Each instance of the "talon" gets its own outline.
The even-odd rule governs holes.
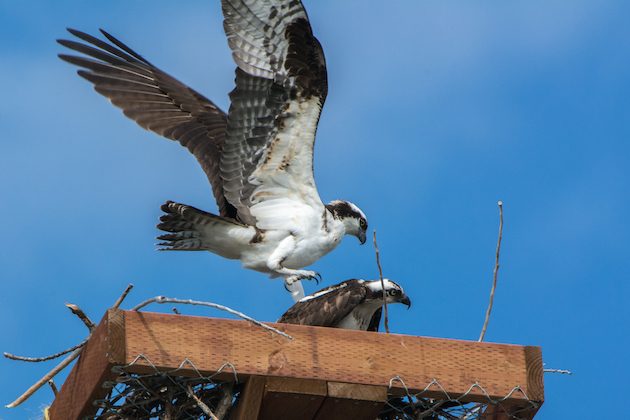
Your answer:
[[[316,272],[315,275],[316,276],[315,279],[317,286],[322,281],[322,277],[320,273]]]

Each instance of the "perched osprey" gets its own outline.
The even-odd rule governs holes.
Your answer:
[[[189,206],[169,201],[162,206],[164,213],[158,228],[169,233],[157,237],[163,250],[206,250],[230,259],[239,259],[244,267],[282,277],[296,300],[302,297],[304,292],[299,280],[319,277],[318,273],[303,269],[334,249],[346,234],[356,236],[363,245],[366,239],[367,218],[358,207],[347,201],[335,200],[324,206],[316,188],[313,173],[313,149],[317,125],[327,93],[327,75],[323,50],[313,34],[304,8],[299,0],[222,0],[225,32],[236,64],[236,87],[230,94],[231,103],[228,115],[203,96],[159,69],[104,30],[105,41],[73,29],[68,31],[82,41],[58,40],[62,45],[83,55],[79,56],[60,54],[61,59],[83,68],[78,74],[94,84],[95,89],[141,126],[185,146],[198,160],[210,181],[219,211],[219,216]]]
[[[321,290],[298,301],[282,315],[278,322],[283,323],[352,329],[357,330],[378,331],[380,322],[383,302],[383,288],[380,280],[373,280],[369,281],[352,279]],[[401,303],[411,307],[411,301],[405,294],[401,286],[388,279],[384,279],[385,292],[387,303]]]

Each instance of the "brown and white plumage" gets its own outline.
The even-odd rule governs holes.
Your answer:
[[[165,250],[207,250],[229,258],[239,258],[245,267],[283,277],[297,299],[304,294],[297,280],[316,277],[317,273],[303,269],[336,247],[345,234],[355,235],[365,243],[366,216],[352,203],[336,200],[324,206],[316,188],[313,173],[313,149],[318,121],[327,93],[327,76],[323,50],[313,34],[304,8],[299,0],[222,0],[225,32],[236,64],[236,88],[230,93],[231,105],[227,115],[209,100],[159,69],[104,30],[105,41],[76,30],[68,30],[82,42],[63,40],[58,42],[81,55],[59,55],[62,59],[83,68],[78,73],[92,83],[97,90],[142,127],[179,142],[195,155],[210,181],[219,210],[218,216],[178,203],[168,202],[161,207],[165,213],[158,227],[168,233],[159,237]]]
[[[282,315],[278,322],[283,323],[373,331],[378,331],[381,318],[383,301],[383,288],[380,280],[367,281],[363,280],[351,279],[321,290],[303,298],[297,302]],[[410,306],[411,302],[399,285],[388,279],[384,279],[385,293],[388,304],[401,303]]]

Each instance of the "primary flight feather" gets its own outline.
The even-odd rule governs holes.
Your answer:
[[[83,68],[77,73],[92,83],[95,89],[145,129],[179,142],[195,156],[208,177],[220,213],[216,215],[186,205],[168,201],[162,207],[164,214],[158,227],[166,233],[158,237],[163,250],[206,250],[231,259],[239,259],[244,267],[284,278],[286,287],[297,301],[304,295],[300,280],[318,277],[318,273],[303,269],[334,249],[346,233],[366,242],[367,218],[357,206],[347,201],[336,200],[324,206],[316,188],[313,173],[313,148],[318,121],[327,93],[327,73],[322,47],[313,35],[303,4],[296,0],[223,0],[224,28],[236,65],[236,88],[230,93],[231,105],[227,114],[206,98],[161,70],[104,30],[105,41],[73,29],[68,31],[80,41],[58,40],[60,44],[82,55],[59,54],[61,59]]]

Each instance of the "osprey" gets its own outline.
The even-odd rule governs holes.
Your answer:
[[[378,331],[381,318],[383,299],[383,288],[380,280],[371,280],[369,281],[352,279],[321,290],[298,301],[282,315],[278,322],[285,323],[373,331]],[[387,303],[401,303],[411,307],[411,301],[405,294],[401,286],[388,279],[383,279]]]
[[[59,58],[83,68],[77,73],[92,83],[95,89],[142,127],[172,140],[176,140],[194,155],[208,177],[219,211],[218,216],[184,204],[168,201],[161,207],[164,213],[158,228],[168,233],[158,236],[162,250],[206,250],[230,259],[239,259],[245,267],[285,279],[285,285],[296,300],[305,295],[299,280],[320,277],[316,272],[302,269],[318,260],[336,247],[345,235],[354,235],[363,244],[366,238],[367,222],[365,214],[354,204],[339,199],[323,205],[316,188],[313,173],[313,149],[317,125],[327,93],[327,75],[324,56],[320,43],[313,35],[306,12],[299,0],[223,0],[224,28],[236,65],[236,88],[230,93],[231,105],[227,114],[206,98],[161,70],[111,35],[101,30],[107,41],[73,29],[67,30],[81,41],[57,40],[62,45],[83,55],[59,54]]]

